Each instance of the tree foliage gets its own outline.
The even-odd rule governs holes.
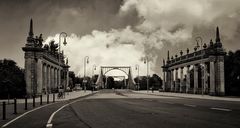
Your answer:
[[[152,76],[148,78],[149,80],[149,89],[152,88],[157,89],[161,89],[162,87],[162,81],[161,76],[160,78],[157,74],[153,74]],[[139,83],[137,82],[139,81],[140,90],[146,90],[147,88],[147,77],[145,76],[140,76],[139,78],[137,77],[134,78],[135,83]]]
[[[235,52],[229,51],[226,57],[225,58],[225,78],[226,94],[229,95],[240,95],[240,50],[238,50]]]
[[[26,84],[24,78],[24,70],[20,69],[16,64],[16,62],[12,60],[4,59],[5,60],[0,60],[0,95],[1,93],[0,98],[6,98],[11,97],[9,98],[17,97],[21,97],[25,96],[26,92]]]

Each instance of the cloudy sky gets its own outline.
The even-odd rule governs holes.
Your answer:
[[[15,60],[20,67],[24,67],[24,54],[21,48],[25,45],[29,27],[30,18],[33,18],[34,26],[34,34],[38,36],[41,32],[46,43],[53,39],[57,42],[59,33],[63,31],[68,33],[67,46],[63,48],[67,57],[69,58],[69,64],[74,73],[82,75],[83,71],[83,60],[84,56],[90,56],[90,62],[88,65],[88,73],[91,74],[92,65],[102,66],[115,65],[122,65],[135,67],[136,63],[140,65],[140,74],[146,74],[146,66],[141,59],[147,56],[149,57],[151,73],[156,73],[161,75],[162,58],[166,58],[167,50],[169,50],[171,55],[179,54],[180,50],[186,51],[187,46],[192,50],[195,44],[195,37],[200,36],[203,38],[203,42],[208,44],[210,39],[215,39],[215,27],[220,26],[220,32],[223,45],[225,49],[234,51],[240,48],[240,1],[238,0],[151,0],[0,0],[0,59],[7,58]],[[133,68],[133,74],[136,74],[135,68]]]

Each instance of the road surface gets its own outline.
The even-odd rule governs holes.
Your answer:
[[[16,128],[20,127],[29,128],[44,128],[49,121],[49,126],[56,128],[122,128],[204,128],[240,128],[240,102],[219,101],[209,100],[193,99],[158,96],[134,93],[126,90],[102,90],[91,96],[74,100],[56,103],[29,113],[6,126],[8,128]]]

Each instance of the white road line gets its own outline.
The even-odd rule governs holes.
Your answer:
[[[230,109],[222,108],[221,108],[214,107],[209,109],[215,110],[226,111],[233,111]]]
[[[150,101],[150,102],[154,100],[147,99],[143,99],[146,101]]]
[[[53,126],[52,122],[51,124],[53,118],[57,112],[58,112],[64,108],[70,105],[71,104],[72,104],[79,101],[80,101],[84,99],[78,99],[80,100],[76,100],[67,104],[64,105],[60,108],[51,114],[51,115],[47,123],[46,128],[52,128]]]
[[[188,104],[184,104],[184,106],[192,107],[196,107],[196,105]]]
[[[47,106],[52,105],[56,103],[58,102],[55,102],[55,103],[47,104],[37,108],[31,110],[26,112],[21,115],[20,115],[17,117],[13,119],[7,123],[2,126],[1,128],[3,128],[7,126],[15,121],[20,118],[32,112]]]
[[[160,103],[173,104],[175,103],[169,102],[163,102],[159,101]]]
[[[171,104],[175,104],[171,102],[166,102],[164,103]]]

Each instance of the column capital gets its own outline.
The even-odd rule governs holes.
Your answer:
[[[195,64],[194,63],[194,67],[199,66],[199,63]]]
[[[209,56],[209,60],[210,62],[214,62],[216,59],[216,57],[214,56]]]
[[[222,62],[224,62],[224,56],[218,56],[217,59],[217,61]]]

